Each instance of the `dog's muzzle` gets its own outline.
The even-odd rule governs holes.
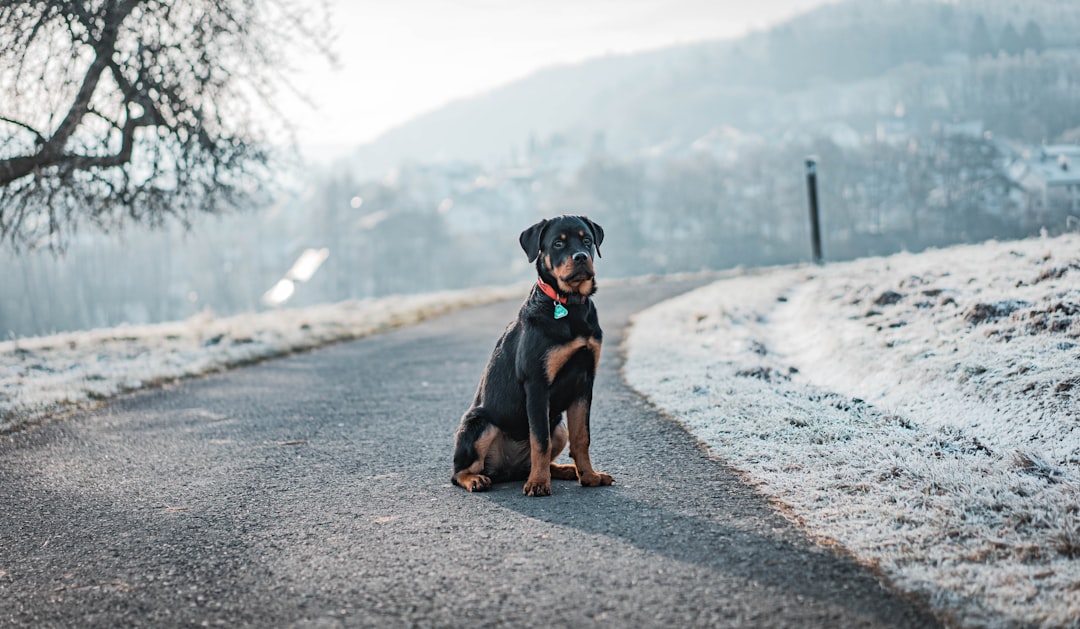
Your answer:
[[[581,281],[593,279],[595,274],[592,268],[590,256],[586,253],[582,252],[577,252],[572,257],[573,266],[571,274],[563,281]]]

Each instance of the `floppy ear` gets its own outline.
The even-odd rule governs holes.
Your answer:
[[[604,230],[600,225],[581,215],[580,219],[584,221],[593,233],[593,241],[596,248],[597,257],[603,257],[600,253],[600,245],[604,238]]]
[[[533,262],[538,257],[540,249],[540,241],[543,230],[549,221],[543,218],[541,221],[533,225],[522,232],[519,237],[519,243],[526,254],[529,262]]]

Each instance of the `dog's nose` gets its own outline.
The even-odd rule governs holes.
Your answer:
[[[578,252],[573,255],[573,260],[576,262],[584,262],[588,261],[588,254],[583,252]]]

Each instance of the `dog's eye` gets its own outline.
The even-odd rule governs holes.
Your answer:
[[[583,240],[583,244],[586,246],[591,246],[592,242],[591,238],[585,237]]]
[[[563,241],[559,240],[557,240],[553,243],[552,247],[555,249],[561,249],[564,245]]]

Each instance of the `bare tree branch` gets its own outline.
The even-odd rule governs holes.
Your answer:
[[[11,124],[25,129],[30,132],[35,136],[37,143],[44,144],[47,142],[46,138],[36,129],[30,125],[17,120],[0,116],[0,122]]]
[[[275,109],[275,90],[288,83],[284,74],[291,51],[301,47],[325,51],[317,20],[327,14],[322,0],[291,3],[280,0],[77,0],[62,2],[35,0],[0,0],[0,41],[13,43],[0,48],[0,175],[0,239],[15,247],[59,246],[85,221],[108,231],[129,222],[159,224],[170,215],[186,223],[192,213],[224,211],[254,202],[274,155],[266,141],[265,124],[274,117],[289,126]]]

